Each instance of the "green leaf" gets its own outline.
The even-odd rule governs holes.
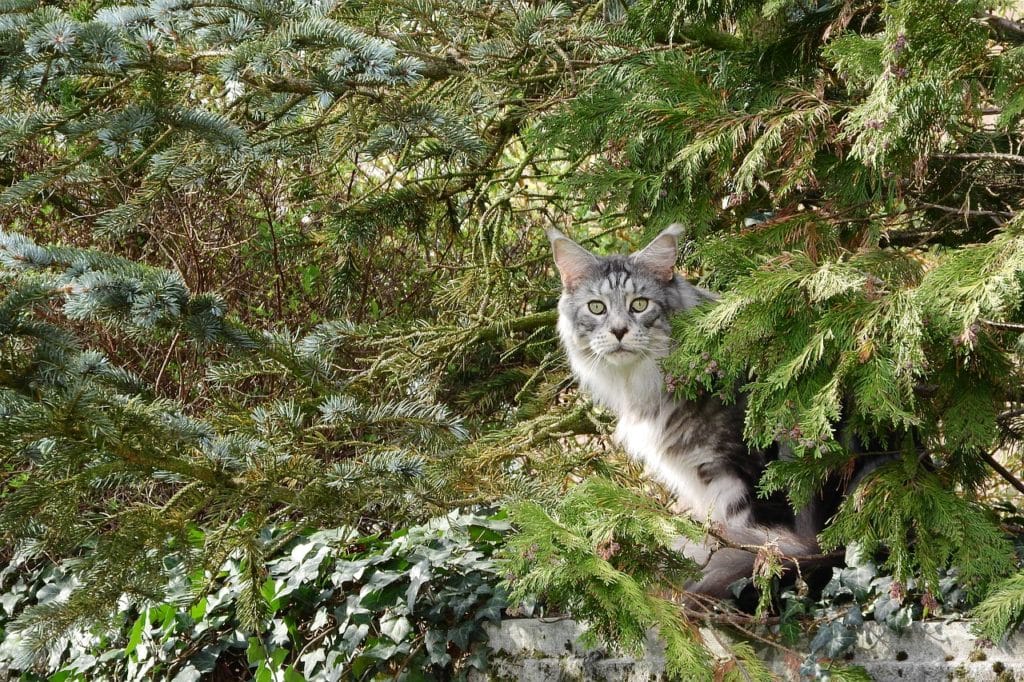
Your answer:
[[[198,621],[202,620],[206,613],[207,603],[207,599],[203,596],[195,605],[190,608],[189,613],[190,616],[193,620]]]
[[[133,623],[125,649],[125,655],[130,657],[141,641],[143,630],[148,620],[148,615],[145,611],[137,617]]]
[[[272,651],[269,661],[269,667],[274,671],[279,670],[282,663],[289,656],[289,650],[280,646]]]
[[[447,666],[451,661],[451,657],[447,652],[448,637],[445,632],[435,629],[428,629],[424,636],[424,641],[429,658],[432,665]]]
[[[468,651],[471,637],[477,630],[477,626],[471,621],[467,621],[461,623],[455,627],[448,630],[447,635],[447,639],[453,643],[460,651]]]
[[[249,637],[248,644],[246,651],[246,656],[247,660],[250,665],[263,662],[267,659],[267,653],[265,648],[261,641],[255,637]]]
[[[354,678],[361,679],[366,672],[375,668],[377,664],[377,660],[371,657],[362,655],[354,658],[351,663],[351,670]]]
[[[261,586],[260,592],[269,608],[270,615],[274,615],[281,606],[280,589],[283,585],[278,581],[269,577]]]

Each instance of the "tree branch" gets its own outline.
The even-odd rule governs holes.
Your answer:
[[[983,318],[979,318],[978,321],[987,326],[995,328],[1009,331],[1024,332],[1024,324],[1016,323],[995,321]]]
[[[533,331],[539,328],[553,326],[557,320],[558,314],[557,310],[549,310],[531,314],[510,320],[498,322],[478,330],[473,340],[478,343],[495,340],[508,335],[513,332]]]
[[[999,38],[1010,42],[1019,43],[1024,43],[1024,25],[1016,21],[1000,16],[993,14],[986,14],[981,16],[987,24],[990,26]]]
[[[677,28],[675,33],[685,41],[698,44],[704,47],[717,51],[740,51],[746,48],[747,44],[741,39],[732,34],[706,26],[689,25]],[[678,38],[671,40],[669,33],[657,33],[654,37],[654,42],[661,44],[670,44],[678,42]]]
[[[1024,494],[1024,484],[1003,466],[990,454],[982,451],[981,456],[991,468],[997,472],[1003,479],[1020,492]]]
[[[960,152],[956,153],[936,155],[940,158],[971,160],[992,160],[1024,165],[1024,156],[1015,154],[996,152]]]
[[[958,208],[923,202],[918,205],[924,207],[965,216],[983,216],[1007,218],[1011,218],[1015,215],[1013,212]]]

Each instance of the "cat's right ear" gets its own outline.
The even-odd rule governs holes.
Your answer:
[[[571,240],[558,230],[554,228],[548,228],[547,234],[552,246],[555,262],[564,288],[568,290],[574,289],[580,281],[584,277],[598,264],[595,256]]]
[[[683,225],[675,223],[664,230],[642,250],[632,255],[632,259],[637,263],[643,265],[660,280],[666,283],[672,281],[674,274],[674,266],[677,258],[678,238],[684,231]]]

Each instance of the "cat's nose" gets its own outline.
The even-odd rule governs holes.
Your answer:
[[[628,329],[624,327],[614,328],[611,331],[616,338],[621,341],[625,334],[627,333]]]

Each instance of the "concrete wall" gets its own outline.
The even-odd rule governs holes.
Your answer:
[[[850,662],[863,666],[876,681],[897,680],[901,682],[941,682],[945,680],[969,680],[1007,682],[1014,680],[1024,682],[1024,637],[1019,636],[997,645],[975,638],[968,622],[916,622],[906,633],[898,634],[873,622],[866,623],[859,634],[856,651]],[[514,619],[490,628],[490,643],[493,650],[490,673],[470,679],[480,680],[533,682],[544,680],[606,680],[610,682],[645,682],[664,679],[664,650],[655,639],[650,640],[647,655],[642,659],[625,658],[597,649],[586,649],[577,642],[584,629],[572,620],[546,622],[534,619]],[[796,680],[799,661],[786,661],[781,655],[768,655],[767,660],[781,679]]]

